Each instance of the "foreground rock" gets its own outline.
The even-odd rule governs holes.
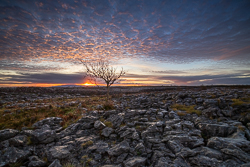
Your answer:
[[[233,96],[248,98],[248,90],[241,92],[236,90],[224,91],[224,94],[216,89],[194,92],[183,91],[157,94],[133,95],[127,95],[120,98],[120,105],[116,110],[95,112],[89,112],[75,123],[63,129],[60,124],[63,119],[55,117],[47,118],[36,123],[32,126],[34,130],[24,130],[20,131],[11,129],[0,130],[0,166],[8,166],[16,163],[20,163],[24,166],[41,166],[60,167],[66,164],[75,166],[132,167],[149,166],[156,167],[171,166],[169,167],[210,166],[214,167],[235,166],[249,166],[250,162],[250,150],[249,113],[244,113],[250,109],[244,102],[244,108],[233,104],[231,100]],[[184,110],[180,110],[172,108],[173,104],[188,106],[193,106],[202,113],[198,115]]]

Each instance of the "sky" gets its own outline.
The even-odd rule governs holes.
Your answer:
[[[89,82],[85,75],[85,70],[80,60],[96,62],[101,59],[110,61],[110,65],[117,68],[117,72],[123,68],[126,73],[115,85],[129,85],[133,86],[148,85],[208,85],[235,84],[244,85],[250,83],[250,0],[211,0],[207,1],[197,0],[76,0],[0,0],[0,87],[13,86],[45,86],[68,85],[81,85]]]

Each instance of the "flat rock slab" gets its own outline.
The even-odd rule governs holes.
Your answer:
[[[6,140],[15,136],[20,132],[18,130],[10,129],[3,129],[5,130],[0,130],[0,142]]]
[[[142,157],[133,157],[131,158],[130,158],[124,162],[125,167],[137,167],[144,166],[146,161],[146,158]]]
[[[48,153],[48,155],[49,153],[48,158],[53,159],[63,159],[67,157],[71,154],[70,151],[70,150],[69,146],[55,146],[51,148]]]

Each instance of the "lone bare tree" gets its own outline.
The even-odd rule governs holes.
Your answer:
[[[125,70],[124,72],[123,68],[117,73],[116,71],[117,69],[109,65],[111,64],[107,61],[104,61],[100,59],[95,62],[89,62],[80,60],[83,64],[83,65],[86,69],[86,77],[89,77],[93,83],[94,82],[97,85],[96,79],[101,79],[105,81],[107,90],[107,101],[109,100],[110,86],[116,82],[121,76],[125,75]]]

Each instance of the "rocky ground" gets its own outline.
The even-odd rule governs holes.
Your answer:
[[[22,128],[22,130],[6,129],[0,131],[0,166],[51,166],[49,167],[69,166],[136,167],[143,166],[162,167],[166,166],[177,167],[202,166],[227,167],[243,167],[250,166],[250,89],[231,89],[223,88],[212,88],[204,90],[175,90],[152,93],[124,95],[113,100],[116,105],[116,109],[108,111],[97,110],[88,112],[80,119],[76,123],[72,124],[65,129],[61,127],[62,118],[56,117],[47,118],[33,124],[32,129]]]

